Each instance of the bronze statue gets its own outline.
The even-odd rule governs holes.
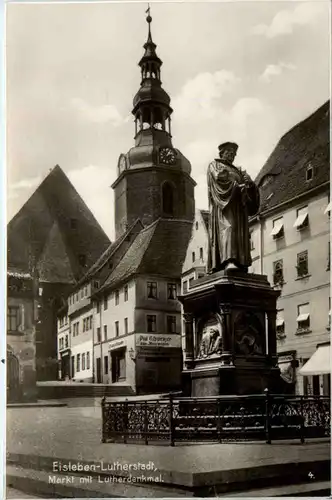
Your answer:
[[[250,243],[248,217],[256,214],[259,208],[259,190],[248,174],[243,170],[233,165],[238,147],[235,143],[227,142],[219,146],[219,158],[209,164],[207,175],[210,217],[209,222],[209,237],[208,272],[212,273],[230,267],[236,267],[246,272],[251,264]]]

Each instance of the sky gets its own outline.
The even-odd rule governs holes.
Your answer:
[[[110,238],[114,238],[113,182],[116,178],[118,156],[134,146],[134,130],[132,100],[140,85],[140,71],[138,65],[147,36],[146,3],[137,2],[128,3],[9,3],[6,7],[6,22],[7,220],[11,219],[56,164],[60,165]],[[233,140],[240,146],[235,163],[255,177],[283,134],[329,99],[329,75],[330,6],[328,1],[254,1],[189,3],[151,2],[152,32],[158,55],[163,60],[162,75],[163,88],[171,95],[173,147],[179,148],[192,164],[192,176],[197,183],[195,190],[196,208],[207,208],[206,168],[217,155],[219,143]]]

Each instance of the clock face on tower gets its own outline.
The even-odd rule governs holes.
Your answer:
[[[125,155],[123,154],[121,154],[118,161],[118,169],[120,175],[127,167],[127,160]]]
[[[159,162],[167,165],[174,165],[176,162],[176,155],[175,151],[171,148],[167,147],[162,147],[164,148],[160,148],[159,153]]]

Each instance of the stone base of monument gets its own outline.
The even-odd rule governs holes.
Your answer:
[[[280,292],[273,289],[265,276],[245,273],[235,269],[229,269],[200,278],[193,282],[188,292],[179,298],[183,305],[185,324],[185,366],[183,372],[183,393],[188,396],[197,397],[233,394],[253,394],[262,393],[266,388],[276,393],[281,386],[280,373],[277,365],[276,344],[276,302]]]

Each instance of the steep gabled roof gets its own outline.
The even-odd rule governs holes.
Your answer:
[[[329,100],[310,116],[295,126],[282,137],[258,175],[255,181],[260,187],[261,201],[260,211],[265,211],[304,193],[329,181],[330,158],[329,154],[330,130],[330,115],[329,111],[330,105]],[[314,171],[312,180],[306,182],[306,171],[308,166],[312,166]]]
[[[136,274],[163,276],[171,278],[179,279],[182,271],[182,266],[191,234],[192,226],[192,222],[169,219],[159,219],[149,226],[140,231],[122,259],[106,281],[102,289],[115,286],[125,281],[130,277]]]
[[[144,227],[140,220],[138,218],[132,225],[129,229],[114,242],[110,244],[108,248],[105,251],[82,278],[77,285],[78,286],[83,283],[95,276],[104,266],[111,262],[115,254],[126,241],[130,241],[130,239],[133,239],[134,235],[141,231]]]
[[[61,260],[65,257],[66,263],[66,272],[76,280],[94,263],[110,244],[109,239],[87,206],[60,167],[56,165],[20,210],[9,223],[7,228],[8,240],[8,266],[13,267],[28,273],[34,266],[43,268],[45,273],[45,267],[42,262],[46,255],[49,267],[47,280],[54,281],[64,276],[59,276],[56,269],[62,266]],[[60,255],[55,244],[51,242],[54,237],[56,242],[61,240],[62,251]],[[54,231],[58,233],[56,237],[50,233]],[[81,262],[84,255],[85,265]]]

